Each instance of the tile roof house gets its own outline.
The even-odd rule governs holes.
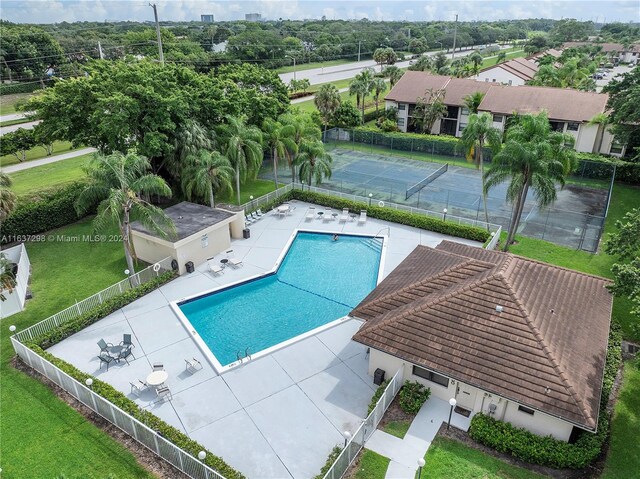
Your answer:
[[[533,79],[539,68],[537,62],[524,58],[515,58],[505,62],[488,67],[482,70],[476,75],[475,80],[482,82],[487,82],[511,85],[523,85],[528,81]]]
[[[596,431],[613,298],[606,288],[608,280],[505,253],[444,241],[434,249],[420,245],[352,311],[351,316],[366,321],[352,339],[370,347],[369,374],[381,367],[390,377],[399,369],[404,368],[404,379],[417,380],[429,386],[435,396],[445,400],[455,396],[459,406],[474,413],[482,412],[540,434],[568,440],[575,428]]]

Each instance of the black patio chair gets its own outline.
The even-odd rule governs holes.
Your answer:
[[[116,361],[125,360],[125,361],[129,366],[129,363],[127,359],[128,356],[132,355],[131,349],[129,348],[125,348],[121,350],[116,359]]]
[[[113,347],[113,345],[114,344],[105,342],[104,339],[100,339],[97,343],[97,344],[102,352],[107,351],[109,347]]]
[[[135,357],[131,351],[131,349],[135,348],[131,340],[131,334],[123,334],[123,341],[120,342],[120,346],[125,346],[130,352],[130,353],[133,357],[135,360]]]
[[[117,359],[109,355],[106,351],[102,351],[98,357],[100,360],[100,370],[104,362],[107,366],[107,370],[108,372],[109,364]]]

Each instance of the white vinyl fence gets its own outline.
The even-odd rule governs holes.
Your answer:
[[[293,183],[290,183],[280,188],[260,197],[252,200],[240,206],[242,208],[248,213],[261,209],[262,206],[271,202],[292,190],[294,186]]]
[[[502,226],[499,226],[497,230],[491,233],[492,237],[488,244],[485,247],[485,249],[492,250],[496,249],[502,230]]]
[[[376,429],[384,414],[402,386],[403,382],[403,369],[398,370],[389,383],[372,411],[353,434],[353,435],[325,475],[323,479],[340,479],[344,474],[362,449],[365,443],[370,437]]]

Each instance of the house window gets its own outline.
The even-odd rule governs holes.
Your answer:
[[[406,104],[398,104],[398,111],[404,111],[406,108]]]
[[[413,375],[417,376],[448,388],[449,383],[449,379],[444,376],[438,374],[421,367],[417,366],[413,366]]]
[[[612,154],[621,154],[623,149],[623,145],[617,141],[615,140],[614,140],[611,145],[610,152]]]
[[[404,127],[405,125],[405,119],[403,118],[398,118],[397,122],[397,126],[400,127]]]
[[[458,127],[458,131],[461,132],[462,132],[467,125],[466,123],[460,123]]]
[[[567,125],[567,131],[578,131],[579,127],[579,123],[577,122],[568,122]]]
[[[534,415],[535,411],[532,409],[528,408],[524,406],[519,405],[518,407],[518,411],[529,415]]]
[[[469,109],[466,107],[462,107],[461,111],[461,115],[469,115]]]
[[[503,123],[503,115],[499,115],[495,114],[493,116],[493,122]]]
[[[508,80],[508,85],[512,86],[510,85],[512,85],[512,80]]]
[[[491,82],[494,82],[495,84],[496,80],[495,78],[491,80],[493,81]]]

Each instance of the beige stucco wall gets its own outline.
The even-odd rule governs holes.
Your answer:
[[[480,388],[450,379],[448,387],[429,381],[421,377],[413,375],[413,364],[372,348],[369,355],[369,375],[373,376],[375,369],[380,368],[386,372],[385,378],[391,378],[399,369],[403,369],[403,379],[418,382],[430,388],[432,396],[447,401],[455,397],[459,405],[471,410],[473,414],[480,412],[490,415],[497,419],[509,422],[515,426],[524,428],[536,434],[544,436],[551,435],[560,440],[567,441],[573,428],[572,424],[539,411],[535,411],[534,416],[518,411],[518,404],[496,394],[490,393]],[[491,404],[496,405],[492,414],[491,410]]]
[[[595,141],[597,140],[599,125],[590,125],[586,123],[581,123],[577,132],[570,131],[566,130],[566,124],[565,127],[565,133],[571,134],[576,138],[575,149],[579,152],[585,152],[592,153],[597,146]]]

